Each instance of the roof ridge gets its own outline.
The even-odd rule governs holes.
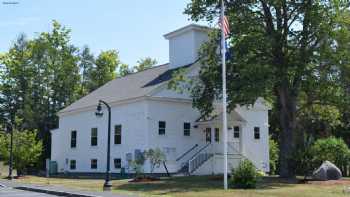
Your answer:
[[[150,67],[151,68],[147,68],[141,71],[133,72],[126,74],[127,75],[117,77],[111,80],[112,81],[117,80],[115,79],[120,79],[125,78],[129,76],[141,73],[145,71],[151,70],[157,68],[164,66],[170,65],[168,64],[170,63],[165,63],[163,64],[162,64]]]

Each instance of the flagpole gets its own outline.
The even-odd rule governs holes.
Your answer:
[[[221,45],[222,65],[222,94],[223,120],[223,134],[224,140],[223,138],[224,144],[224,189],[227,190],[228,188],[228,179],[227,181],[228,175],[228,167],[227,148],[227,111],[226,106],[227,108],[226,81],[226,61],[225,57],[226,51],[225,43],[224,24],[223,26],[224,20],[224,15],[225,9],[223,0],[221,0]]]

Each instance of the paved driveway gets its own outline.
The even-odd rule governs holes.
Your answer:
[[[53,197],[53,195],[51,195],[40,193],[33,192],[20,190],[9,188],[11,187],[0,187],[0,197]]]

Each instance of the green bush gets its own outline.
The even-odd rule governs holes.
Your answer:
[[[136,178],[143,177],[144,177],[144,171],[143,167],[145,162],[145,153],[143,152],[138,153],[140,154],[135,154],[135,159],[131,161],[131,168],[134,170]]]
[[[150,161],[151,169],[151,173],[153,173],[155,168],[157,167],[157,168],[166,160],[166,156],[160,148],[156,148],[154,149],[150,149],[147,151],[145,151],[145,158],[149,160]]]
[[[298,149],[294,152],[293,156],[293,160],[296,167],[296,174],[304,176],[304,180],[305,179],[310,175],[311,175],[314,170],[317,166],[314,161],[314,156],[311,150],[311,147],[313,143],[313,139],[311,138],[307,138],[303,143],[299,144],[298,145]]]
[[[327,160],[335,164],[336,166],[341,167],[345,164],[349,162],[349,149],[346,144],[341,138],[329,137],[330,138],[321,139],[317,140],[311,147],[311,152],[313,156],[313,162],[315,166],[319,166],[323,162]]]
[[[22,175],[26,171],[27,167],[31,167],[38,163],[42,152],[42,141],[38,139],[36,131],[30,131],[26,130],[22,131],[15,130],[13,132],[13,157],[14,167],[17,171],[18,175]],[[8,161],[10,156],[9,152],[10,142],[10,134],[2,132],[0,134],[0,156],[4,161]]]
[[[269,163],[270,167],[270,174],[274,174],[276,173],[277,165],[279,157],[279,150],[278,143],[270,137],[269,142],[269,155],[270,159]]]
[[[236,188],[241,188],[246,189],[251,188],[255,188],[260,175],[251,161],[244,159],[246,160],[242,160],[239,165],[238,168],[232,170],[231,184]]]

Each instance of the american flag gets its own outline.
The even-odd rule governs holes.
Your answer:
[[[223,31],[226,39],[228,37],[230,33],[229,22],[226,16],[223,16],[223,23],[221,22],[222,20],[220,17],[219,24],[220,27]]]

